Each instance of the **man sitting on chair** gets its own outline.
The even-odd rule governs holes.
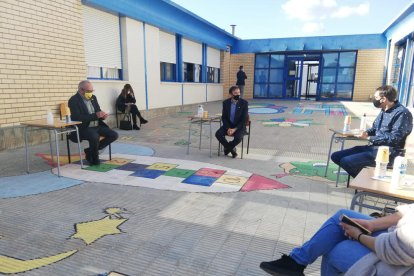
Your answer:
[[[118,138],[118,134],[106,125],[103,120],[107,118],[109,115],[101,110],[96,97],[93,93],[94,92],[93,85],[87,80],[79,82],[77,93],[70,98],[68,104],[71,111],[71,119],[75,121],[82,121],[82,123],[79,127],[79,135],[81,140],[89,140],[89,148],[85,149],[86,160],[92,165],[100,165],[99,154],[99,150],[103,149]],[[72,133],[70,139],[73,141],[77,141],[76,136]],[[104,137],[101,141],[100,137]]]
[[[223,100],[222,119],[223,125],[219,128],[215,135],[219,142],[223,145],[224,149],[224,154],[227,155],[231,153],[233,158],[237,157],[236,147],[241,141],[246,132],[246,122],[248,115],[248,102],[240,98],[240,89],[236,86],[232,86],[229,90],[230,98],[224,101]],[[234,137],[232,141],[228,142],[225,137],[226,135]]]
[[[406,137],[411,133],[413,126],[413,120],[411,112],[397,101],[397,92],[395,88],[388,85],[377,88],[374,95],[373,104],[376,108],[381,108],[381,112],[376,118],[371,128],[367,130],[357,137],[368,140],[370,145],[362,146],[358,146],[348,149],[336,152],[331,155],[332,161],[341,167],[350,175],[355,178],[362,169],[367,166],[375,166],[375,160],[379,146],[389,146],[390,150],[390,165],[392,165],[395,157],[401,154],[402,150],[404,149]]]

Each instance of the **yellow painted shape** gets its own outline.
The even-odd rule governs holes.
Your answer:
[[[230,175],[223,175],[215,181],[215,183],[226,184],[238,186],[242,186],[243,185],[247,182],[248,178],[240,176]]]
[[[131,159],[119,158],[112,158],[112,160],[110,160],[103,162],[106,164],[119,165],[121,165],[119,166],[124,165],[133,161],[135,161]]]
[[[128,219],[112,219],[108,216],[98,220],[93,221],[78,223],[75,225],[76,229],[76,233],[71,238],[78,238],[83,240],[88,245],[92,243],[98,239],[106,235],[117,234],[122,233],[117,227],[126,221]]]
[[[55,263],[76,253],[79,250],[73,250],[67,252],[58,254],[53,256],[29,260],[24,260],[16,259],[11,257],[0,255],[0,273],[7,274],[24,272],[44,266]]]
[[[70,164],[69,163],[69,159],[67,155],[60,155],[59,157],[60,165]],[[52,162],[52,158],[50,154],[45,154],[41,156],[44,160],[46,160],[50,162]],[[71,155],[71,163],[79,161],[80,159],[79,155]],[[55,155],[54,157],[54,161],[56,164],[57,160],[57,158]]]
[[[284,127],[291,127],[291,123],[285,122],[281,122],[279,125],[279,126]]]
[[[157,170],[168,171],[178,166],[176,164],[160,163],[154,163],[154,164],[146,168],[147,169]]]

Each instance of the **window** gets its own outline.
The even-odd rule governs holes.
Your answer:
[[[220,69],[218,68],[211,67],[207,67],[207,82],[210,83],[220,83]]]
[[[255,59],[254,92],[254,98],[283,98],[284,69],[285,65],[285,54],[258,54]]]
[[[85,58],[87,66],[87,79],[101,79],[122,80],[122,75],[121,46],[120,42],[121,40],[119,16],[115,15],[98,10],[87,6],[83,6],[84,30],[85,52]]]
[[[202,74],[201,73],[201,65],[197,64],[189,63],[184,63],[183,70],[183,81],[186,82],[193,82],[200,83]]]
[[[175,65],[176,64],[171,63],[161,62],[160,65],[160,77],[161,81],[173,82],[176,80]]]

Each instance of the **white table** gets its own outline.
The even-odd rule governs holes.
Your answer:
[[[78,144],[79,154],[82,169],[83,168],[83,164],[81,146],[80,144],[79,133],[77,125],[81,124],[83,122],[78,121],[64,122],[66,121],[54,120],[54,124],[48,124],[46,119],[37,120],[21,122],[21,125],[24,125],[24,137],[25,141],[26,161],[27,173],[30,173],[29,166],[29,148],[27,140],[28,127],[29,128],[43,129],[48,130],[50,148],[52,160],[52,164],[54,163],[53,144],[51,135],[51,131],[53,131],[55,137],[56,151],[58,174],[60,178],[60,169],[59,146],[59,142],[58,135],[63,134],[67,134],[72,132],[76,132]],[[52,166],[51,170],[54,168]]]

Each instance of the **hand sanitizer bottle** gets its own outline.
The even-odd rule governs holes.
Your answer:
[[[199,105],[198,108],[197,115],[198,117],[202,117],[203,115],[204,110],[202,105]]]
[[[365,112],[362,118],[361,116],[360,129],[361,130],[366,131],[366,115]]]
[[[397,188],[403,186],[405,183],[405,178],[407,167],[407,162],[406,158],[401,156],[397,156],[394,161],[393,169],[392,174],[391,185],[393,188]]]
[[[54,120],[53,115],[50,109],[47,111],[47,119],[46,117],[47,121],[47,124],[52,125],[54,124]]]

